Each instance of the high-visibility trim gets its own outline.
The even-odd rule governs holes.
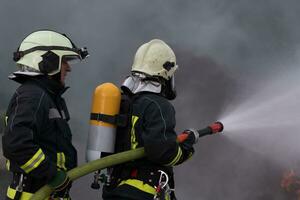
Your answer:
[[[58,154],[57,152],[57,167],[62,169],[67,170],[66,166],[65,165],[66,162],[65,155],[63,152],[59,152]]]
[[[7,193],[7,197],[11,198],[9,199],[14,199],[17,191],[15,189],[8,187]],[[21,196],[19,200],[30,200],[30,198],[31,198],[33,194],[31,193],[26,192],[22,192]]]
[[[136,188],[144,192],[154,195],[156,194],[156,192],[155,188],[146,183],[145,183],[142,181],[135,179],[126,179],[128,180],[124,180],[117,186],[120,186],[126,184]]]
[[[193,156],[193,152],[190,152],[188,156],[188,160],[189,159]]]
[[[49,111],[49,119],[61,118],[65,119],[64,114],[63,112],[62,116],[59,111],[55,108],[50,108]]]
[[[132,116],[132,121],[131,136],[131,149],[137,149],[135,148],[139,145],[138,144],[135,132],[135,125],[139,118],[138,116]]]
[[[9,172],[10,168],[10,162],[7,158],[6,163],[6,168]]]
[[[182,151],[179,145],[178,148],[177,154],[173,160],[168,164],[166,165],[169,166],[174,166],[180,159],[182,155]]]
[[[21,166],[21,170],[22,169],[27,173],[31,172],[33,170],[39,166],[41,162],[45,159],[45,155],[42,150],[43,149],[39,149],[33,156],[32,158],[23,165]]]
[[[66,119],[66,115],[64,111],[62,109],[61,112],[63,119]]]
[[[171,200],[171,196],[167,193],[165,195],[165,200]]]
[[[11,199],[14,199],[16,194],[16,190],[12,188],[8,187],[7,192],[7,197]],[[33,193],[23,192],[25,191],[23,191],[19,200],[30,200],[33,195]],[[71,200],[71,198],[69,197],[67,198],[55,198],[52,200]],[[45,200],[49,200],[49,197],[45,198],[47,199],[43,199]]]
[[[8,122],[8,116],[5,116],[5,120],[4,123],[5,121],[5,126],[7,126]]]

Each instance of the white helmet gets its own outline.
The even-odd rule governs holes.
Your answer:
[[[161,77],[167,80],[171,79],[173,75],[178,67],[176,63],[176,59],[175,55],[173,51],[164,41],[158,39],[154,39],[140,46],[135,55],[134,61],[132,67],[132,72],[139,72],[149,76]]]
[[[15,75],[22,74],[32,76],[40,75],[41,74],[54,75],[60,72],[61,68],[61,64],[63,59],[67,61],[76,60],[81,60],[87,57],[88,53],[86,48],[78,49],[70,39],[64,34],[49,30],[42,30],[31,33],[24,39],[16,52],[14,52],[14,62],[15,60],[20,71],[14,72]]]

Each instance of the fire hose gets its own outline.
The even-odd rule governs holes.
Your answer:
[[[133,160],[139,159],[145,157],[145,152],[143,147],[115,154],[96,160],[90,162],[77,167],[67,172],[67,174],[72,182],[79,178],[95,171],[109,167],[127,162]],[[223,130],[223,124],[220,122],[215,122],[206,128],[197,131],[198,133],[198,137],[204,137],[202,136],[218,133]],[[49,185],[45,185],[34,194],[31,198],[31,200],[44,200],[49,197],[53,190]],[[178,135],[177,140],[180,144],[182,142],[189,136],[184,132]]]

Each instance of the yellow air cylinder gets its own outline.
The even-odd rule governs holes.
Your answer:
[[[118,115],[120,109],[121,93],[118,87],[111,83],[105,83],[100,85],[95,89],[93,98],[92,103],[92,107],[91,116],[93,115],[90,120],[90,125],[88,139],[87,149],[86,154],[86,158],[87,162],[98,159],[106,155],[108,155],[114,152],[115,141],[116,133],[116,125],[106,122],[97,119],[98,114],[102,114],[112,116]]]

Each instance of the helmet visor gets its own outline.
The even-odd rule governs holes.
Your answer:
[[[176,98],[176,92],[175,83],[175,79],[174,75],[170,78],[172,79],[166,80],[166,82],[165,87],[163,91],[163,94],[167,99],[172,100]]]
[[[175,75],[174,73],[170,80],[170,85],[171,83],[170,87],[171,85],[171,90],[175,93],[176,92],[175,83]]]
[[[69,65],[73,65],[79,63],[81,61],[80,56],[76,55],[64,55],[62,58],[63,61],[68,63]]]

